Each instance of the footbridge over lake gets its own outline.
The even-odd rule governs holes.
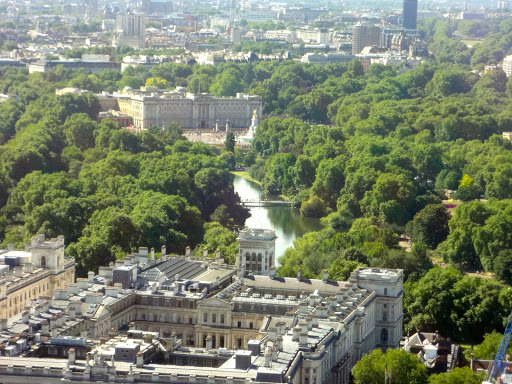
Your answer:
[[[275,206],[291,206],[291,201],[289,200],[276,200],[261,199],[257,200],[242,200],[241,203],[243,206],[252,207]]]

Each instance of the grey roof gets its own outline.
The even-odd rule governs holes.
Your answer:
[[[282,277],[276,277],[272,279],[267,276],[262,276],[258,275],[254,276],[244,276],[244,284],[245,286],[259,290],[284,291],[313,292],[318,289],[319,294],[328,295],[334,295],[339,292],[342,287],[347,287],[351,285],[349,282],[339,281],[332,281],[324,282],[321,280],[302,279]]]
[[[165,274],[168,279],[172,282],[174,282],[176,273],[180,275],[180,279],[192,279],[204,271],[203,263],[199,261],[194,261],[188,260],[182,257],[173,257],[168,260],[151,266],[141,272],[142,274],[149,271],[153,269],[157,269]]]

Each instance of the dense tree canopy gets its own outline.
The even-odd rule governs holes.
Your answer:
[[[381,350],[377,349],[368,354],[363,356],[361,360],[356,363],[352,370],[355,384],[380,384],[385,382],[385,374],[388,373],[388,378],[392,383],[401,384],[427,384],[428,381],[427,370],[423,362],[415,355],[400,349],[388,349],[385,353]]]

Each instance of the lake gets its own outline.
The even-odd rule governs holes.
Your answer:
[[[317,231],[323,228],[318,219],[302,217],[299,211],[287,206],[269,206],[267,207],[249,207],[251,215],[246,221],[246,227],[253,228],[271,229],[275,231],[277,236],[276,245],[276,261],[282,255],[286,249],[293,246],[293,241],[297,238],[308,232]],[[259,200],[260,190],[260,185],[235,174],[234,179],[234,190],[238,193],[242,200],[251,200],[255,201]]]

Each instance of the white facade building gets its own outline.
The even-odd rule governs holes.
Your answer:
[[[182,90],[172,91],[163,91],[157,88],[147,86],[137,90],[130,90],[117,95],[119,108],[121,112],[133,118],[134,126],[139,129],[146,129],[154,125],[160,127],[172,122],[178,123],[184,129],[213,129],[221,125],[228,125],[232,128],[246,128],[250,126],[253,113],[255,109],[260,120],[262,113],[262,97],[237,93],[236,97],[217,97],[210,94],[201,93],[197,94],[187,93]]]
[[[507,77],[511,77],[509,76],[512,75],[512,55],[511,55],[504,57],[502,68],[505,73],[506,73]]]
[[[237,240],[239,244],[239,253],[236,265],[240,267],[245,265],[246,272],[255,274],[256,275],[269,275],[270,267],[275,265],[275,243],[277,238],[275,231],[267,229],[259,229],[247,228],[239,231],[239,236]]]

